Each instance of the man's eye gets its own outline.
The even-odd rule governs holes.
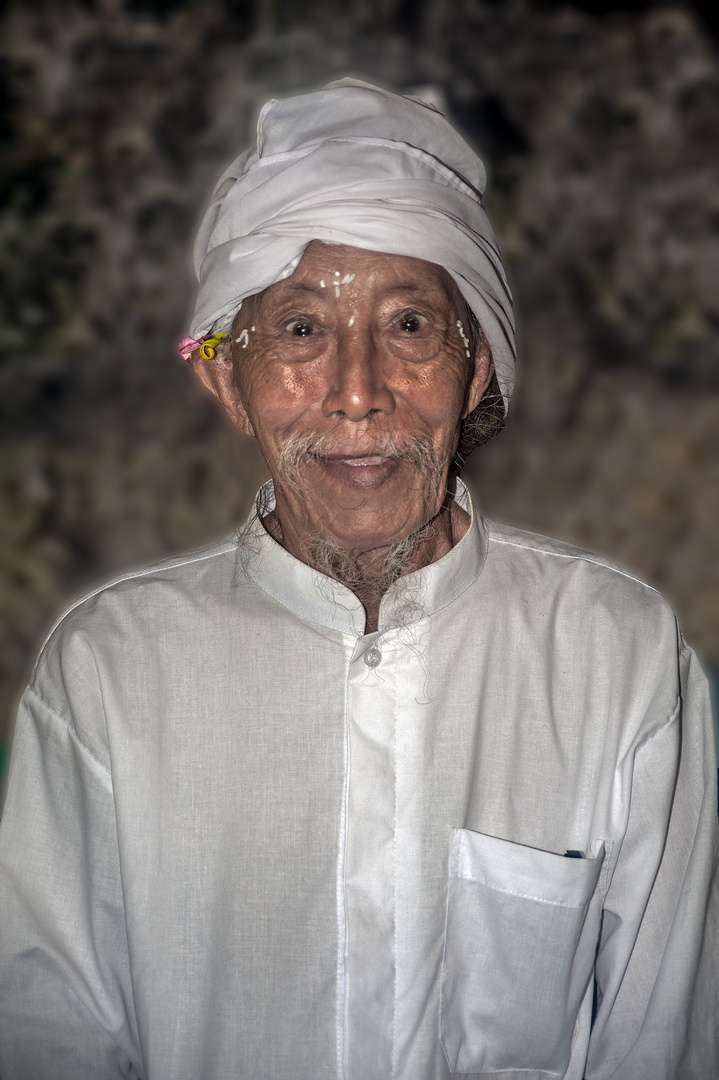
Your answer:
[[[307,337],[313,334],[314,328],[310,320],[306,319],[294,319],[287,324],[286,328],[293,336],[302,337]]]
[[[406,333],[411,334],[415,333],[422,329],[423,321],[419,315],[411,313],[402,315],[399,321],[399,328]]]

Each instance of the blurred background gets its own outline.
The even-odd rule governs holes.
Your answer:
[[[192,293],[189,246],[213,181],[249,137],[263,101],[350,74],[402,91],[440,95],[455,123],[484,156],[490,175],[488,205],[508,264],[520,319],[521,378],[506,432],[470,460],[466,474],[488,515],[577,543],[629,567],[664,592],[678,611],[685,635],[711,670],[719,668],[719,570],[715,554],[719,485],[719,9],[698,3],[584,3],[496,0],[6,0],[0,6],[0,729],[6,762],[13,711],[39,645],[62,604],[112,574],[228,532],[241,521],[263,472],[254,451],[229,429],[174,352],[175,341],[186,333]]]

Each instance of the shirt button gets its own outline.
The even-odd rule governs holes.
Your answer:
[[[381,653],[376,646],[372,646],[364,655],[364,661],[367,666],[371,668],[377,667],[380,663],[382,658]]]

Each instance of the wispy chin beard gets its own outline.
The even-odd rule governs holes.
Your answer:
[[[381,596],[401,577],[416,568],[414,558],[419,548],[432,539],[435,532],[433,522],[429,521],[407,537],[386,547],[380,559],[369,559],[367,555],[339,545],[315,533],[310,533],[304,538],[302,548],[305,560],[313,569],[340,582],[361,598],[367,596]]]
[[[302,550],[304,561],[319,572],[339,581],[358,595],[382,595],[402,576],[415,569],[415,554],[435,535],[432,517],[409,535],[382,549],[382,556],[373,558],[372,553],[339,545],[315,532],[308,532],[303,539]],[[405,461],[412,469],[428,506],[439,507],[445,502],[441,489],[444,475],[443,462],[429,439],[383,435],[375,440],[372,453]],[[302,479],[304,471],[314,458],[322,457],[336,448],[336,439],[333,435],[294,433],[286,439],[274,463],[273,471],[276,483],[292,496],[301,497],[303,488]]]

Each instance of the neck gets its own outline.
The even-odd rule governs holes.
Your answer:
[[[283,528],[280,519],[274,510],[263,521],[268,532],[293,555],[320,572],[341,582],[355,594],[363,605],[366,614],[365,633],[377,631],[381,601],[388,589],[401,577],[421,569],[445,556],[466,533],[470,520],[469,515],[448,495],[438,514],[414,533],[396,543],[367,550],[360,550],[342,547],[316,534],[306,533],[297,538]]]

